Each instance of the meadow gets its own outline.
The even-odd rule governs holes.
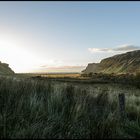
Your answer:
[[[83,138],[87,139],[102,138],[140,138],[140,88],[132,85],[127,85],[116,83],[92,83],[86,84],[84,83],[62,82],[51,80],[36,78],[31,78],[24,76],[18,80],[18,78],[8,77],[7,79],[5,76],[0,77],[0,104],[1,108],[0,113],[0,138],[42,138],[67,139],[65,138],[74,139],[79,139]],[[125,116],[122,118],[119,111],[119,107],[118,96],[120,93],[124,93],[126,99]]]

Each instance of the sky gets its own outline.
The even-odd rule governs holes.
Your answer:
[[[101,61],[101,59],[117,54],[135,50],[140,49],[140,2],[120,2],[109,2],[105,1],[95,2],[85,2],[87,1],[79,2],[61,2],[63,1],[57,2],[56,1],[50,2],[29,1],[17,2],[16,1],[10,2],[2,2],[1,0],[0,5],[0,61],[3,62],[8,63],[13,70],[18,73],[25,72],[51,72],[64,71],[79,72],[85,68],[88,63],[97,63]]]

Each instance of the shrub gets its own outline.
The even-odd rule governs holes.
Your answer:
[[[140,88],[140,72],[137,72],[135,76],[135,79],[134,80],[136,81],[134,82],[137,87]]]
[[[137,72],[136,75],[136,80],[140,81],[140,72]]]

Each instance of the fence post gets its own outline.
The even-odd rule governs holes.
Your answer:
[[[122,119],[125,119],[125,95],[126,94],[123,93],[119,94],[118,98],[119,96],[119,109],[120,115]]]

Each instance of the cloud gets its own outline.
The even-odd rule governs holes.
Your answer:
[[[68,65],[62,66],[50,66],[46,65],[46,67],[44,64],[43,66],[39,66],[41,67],[36,71],[39,72],[79,72],[84,69],[85,69],[86,66],[66,66]]]
[[[121,45],[115,48],[88,48],[88,49],[91,53],[102,52],[125,52],[130,51],[139,50],[140,48],[139,46],[129,45],[127,44],[123,44],[125,45]]]
[[[119,47],[114,49],[114,51],[128,51],[139,50],[140,48],[139,46],[129,45],[123,45],[119,46]]]
[[[61,60],[51,59],[49,60],[48,60],[44,63],[47,63],[45,65],[41,65],[40,67],[45,68],[54,67],[58,67],[64,65],[64,62]]]
[[[52,66],[48,67],[48,66],[45,67],[45,65],[40,67],[49,68],[60,69],[69,69],[78,68],[82,68],[86,66],[54,66],[50,67]]]
[[[57,70],[67,70],[78,69],[76,70],[84,68],[86,66],[51,66],[45,65],[47,66],[43,65],[45,66],[41,66],[41,69],[45,69],[46,70],[50,69]]]

